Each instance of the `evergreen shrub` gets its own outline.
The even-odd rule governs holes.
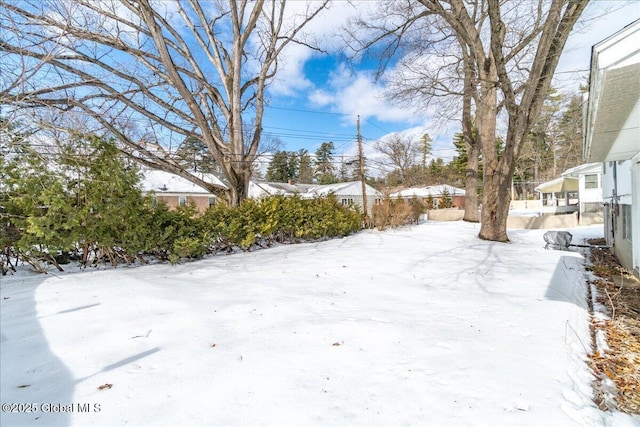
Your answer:
[[[152,256],[175,263],[221,252],[245,251],[280,243],[290,243],[344,236],[360,230],[362,219],[356,208],[343,206],[333,196],[308,200],[297,197],[272,196],[258,200],[248,199],[235,208],[216,203],[201,215],[193,204],[170,210],[163,202],[154,207],[151,196],[144,196],[138,186],[141,179],[138,168],[123,159],[110,141],[92,136],[77,135],[73,144],[65,145],[54,165],[37,153],[26,150],[0,162],[0,271],[3,275],[14,269],[15,263],[21,260],[29,263],[42,273],[49,262],[61,270],[60,264],[77,259],[84,268],[106,262],[115,266],[121,263],[146,262],[145,257]]]

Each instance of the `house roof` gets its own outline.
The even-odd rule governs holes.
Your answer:
[[[362,195],[362,185],[361,181],[352,181],[350,182],[346,182],[331,184],[313,186],[307,190],[307,193],[319,196],[325,196],[331,193],[337,196],[345,196]],[[381,197],[382,195],[379,191],[367,184],[365,186],[367,196]]]
[[[541,184],[535,187],[535,191],[543,193],[571,192],[577,192],[579,189],[579,179],[571,177],[564,177],[564,176]]]
[[[602,163],[589,163],[570,168],[565,171],[560,175],[567,177],[578,177],[581,175],[587,174],[602,173]]]
[[[586,161],[597,162],[631,159],[640,151],[640,86],[640,26],[639,19],[613,35],[593,46],[592,51],[589,89],[583,147],[583,154]]]
[[[143,178],[140,185],[144,192],[155,192],[158,194],[177,194],[211,194],[210,191],[195,184],[177,175],[163,171],[147,169],[141,171]],[[226,187],[224,183],[213,174],[200,174],[199,177],[205,181],[222,186]]]
[[[249,189],[249,197],[257,198],[269,195],[299,195],[304,198],[310,198],[320,196],[325,196],[331,193],[337,196],[357,196],[362,194],[361,181],[344,182],[324,185],[302,184],[294,184],[271,182],[257,182],[251,181]],[[374,188],[367,184],[366,189],[367,196],[378,197],[382,197],[382,194]]]
[[[391,194],[390,197],[395,198],[420,197],[424,198],[429,197],[439,197],[446,193],[453,197],[454,196],[465,196],[465,190],[445,184],[438,185],[423,187],[412,187]]]

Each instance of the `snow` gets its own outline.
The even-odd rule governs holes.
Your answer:
[[[155,192],[159,194],[166,193],[205,194],[210,194],[209,191],[177,175],[159,170],[153,170],[144,168],[141,172],[142,178],[141,187],[144,192]],[[205,181],[219,186],[226,187],[214,174],[202,173],[197,175]]]
[[[23,403],[32,413],[1,412],[1,426],[88,426],[307,425],[588,426],[640,426],[640,418],[616,412],[600,412],[592,402],[591,375],[585,356],[590,343],[583,255],[577,252],[544,250],[543,230],[511,230],[509,245],[477,239],[478,224],[426,222],[417,226],[384,232],[370,230],[345,238],[322,242],[278,246],[267,250],[214,257],[175,266],[162,264],[51,275],[20,273],[1,279],[1,403]],[[602,226],[571,229],[574,243],[602,234]]]
[[[310,199],[333,194],[336,196],[361,196],[362,192],[362,186],[361,181],[350,181],[338,183],[322,185],[300,184],[292,184],[273,182],[250,182],[249,189],[249,196],[253,198],[258,198],[269,195],[293,195],[297,194],[303,198]],[[366,195],[376,197],[382,197],[382,193],[366,183]]]
[[[449,194],[451,196],[465,196],[465,190],[445,184],[438,185],[423,187],[411,187],[391,194],[391,197],[421,197],[426,198],[430,196],[435,197],[439,197],[445,194]]]

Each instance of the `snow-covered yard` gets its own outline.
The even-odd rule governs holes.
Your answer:
[[[476,224],[427,222],[418,226],[388,232],[366,231],[347,238],[324,242],[276,247],[268,250],[216,257],[177,266],[159,265],[48,275],[20,274],[1,278],[1,425],[100,425],[104,426],[289,425],[549,426],[640,425],[640,419],[620,413],[599,411],[591,400],[591,374],[585,359],[590,340],[583,258],[578,252],[544,250],[543,230],[511,230],[511,244],[480,241]],[[602,226],[571,229],[575,242],[602,234]]]

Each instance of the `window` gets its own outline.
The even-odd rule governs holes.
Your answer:
[[[179,196],[178,198],[178,202],[179,206],[183,207],[186,206],[186,196]]]
[[[382,204],[382,199],[378,198],[375,198],[374,200],[374,204],[378,205]]]
[[[555,206],[555,200],[553,197],[553,193],[542,193],[542,198],[543,196],[542,202],[543,206]]]
[[[598,174],[588,174],[586,175],[585,176],[585,189],[595,189],[599,188],[599,185]]]
[[[579,202],[579,193],[577,192],[569,192],[567,193],[568,201],[570,206],[577,206]]]
[[[632,230],[631,205],[623,204],[625,205],[621,205],[622,210],[623,232],[623,238],[627,240],[631,241],[632,237],[631,236]]]
[[[209,207],[213,206],[215,203],[216,202],[215,197],[209,197],[208,199],[208,203]]]
[[[341,201],[342,205],[348,206],[349,205],[354,203],[354,199],[352,198],[342,198]]]

